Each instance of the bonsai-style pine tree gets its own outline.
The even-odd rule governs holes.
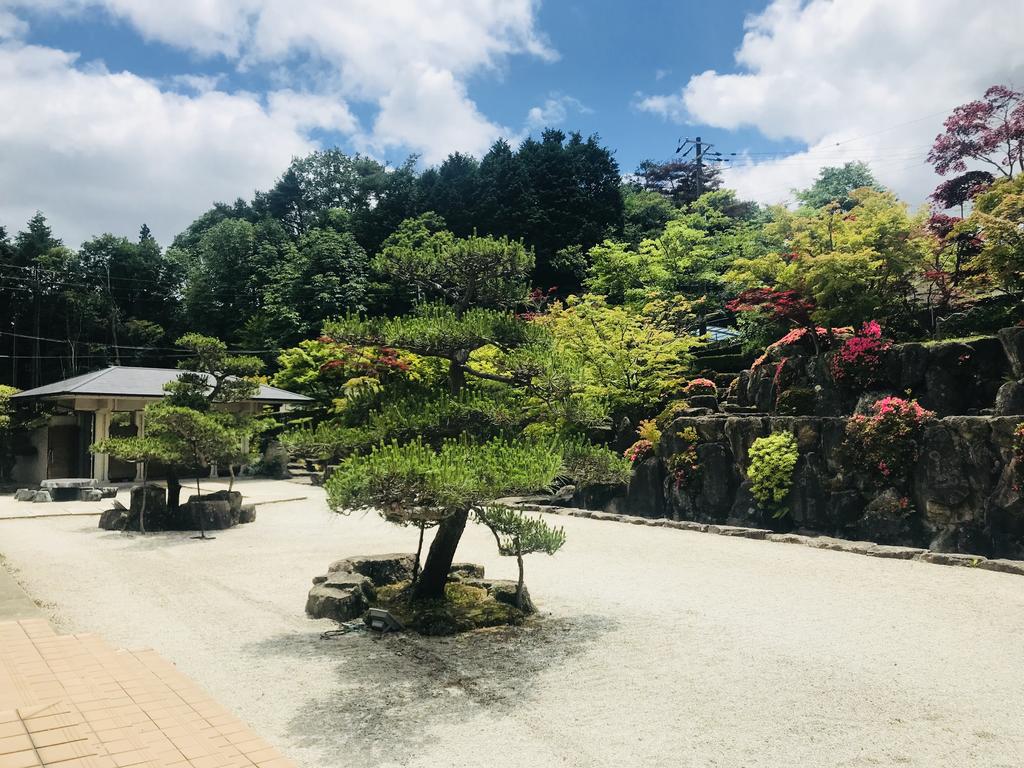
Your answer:
[[[528,554],[543,552],[552,556],[564,545],[566,538],[563,528],[550,526],[541,518],[528,516],[507,507],[490,505],[476,511],[476,518],[494,534],[500,556],[516,556],[518,565],[518,581],[516,595],[516,608],[523,609],[524,566],[523,557]]]
[[[189,334],[178,339],[177,344],[189,350],[193,356],[181,365],[189,367],[165,387],[168,396],[145,407],[145,436],[110,438],[92,446],[93,452],[109,454],[126,461],[142,464],[144,478],[149,461],[159,461],[168,465],[168,507],[177,509],[180,490],[177,473],[193,468],[227,462],[233,479],[233,462],[240,456],[242,442],[262,426],[261,422],[244,415],[227,412],[216,407],[245,400],[258,392],[258,384],[253,377],[263,364],[256,358],[230,355],[225,344],[219,340],[197,334]],[[140,516],[140,529],[144,532],[144,506]],[[202,495],[198,475],[196,481],[197,494]],[[206,538],[201,519],[201,538]]]
[[[445,441],[437,450],[419,441],[403,445],[393,444],[379,446],[366,455],[349,457],[338,466],[326,485],[329,504],[335,509],[377,508],[387,516],[401,520],[438,522],[438,531],[430,548],[426,563],[413,589],[413,598],[419,600],[443,600],[445,587],[456,550],[471,512],[497,497],[535,491],[551,485],[558,474],[562,464],[561,452],[551,443],[516,441],[498,438],[477,445],[464,439]]]

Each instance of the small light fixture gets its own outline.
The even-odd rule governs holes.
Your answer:
[[[389,612],[383,609],[377,608],[369,608],[366,621],[370,628],[381,633],[402,631],[404,627],[400,621]]]

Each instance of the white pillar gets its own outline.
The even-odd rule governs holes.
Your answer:
[[[108,438],[111,415],[109,408],[100,408],[94,412],[94,442],[99,442]],[[93,459],[93,478],[101,482],[109,482],[109,460],[107,455],[96,453]]]
[[[134,419],[137,430],[136,432],[137,436],[141,438],[145,436],[145,428],[144,411],[139,410],[134,412]],[[136,469],[135,482],[141,482],[144,480],[143,473],[144,464],[140,462],[136,464]]]

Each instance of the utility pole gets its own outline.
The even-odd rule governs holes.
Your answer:
[[[694,150],[694,162],[696,170],[698,195],[703,194],[704,190],[704,165],[706,156],[712,162],[731,162],[731,157],[727,157],[723,152],[710,152],[715,145],[703,142],[701,136],[691,139],[687,137],[679,140],[676,151],[681,157],[685,157]],[[727,154],[735,157],[735,152]]]

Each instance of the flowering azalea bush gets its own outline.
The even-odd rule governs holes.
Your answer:
[[[841,337],[851,334],[854,330],[848,327],[828,328],[817,326],[815,330],[816,339],[816,345],[806,344],[810,338],[808,328],[794,328],[783,336],[766,347],[765,352],[752,363],[751,370],[756,369],[765,363],[775,351],[786,351],[793,347],[794,353],[798,352],[800,347],[807,347],[802,351],[809,352],[826,348],[831,337]]]
[[[689,396],[710,395],[717,396],[717,385],[712,381],[705,378],[698,378],[690,381],[685,388],[685,394]]]
[[[891,342],[883,337],[882,329],[877,321],[870,321],[865,323],[860,331],[846,340],[831,360],[830,367],[833,378],[836,382],[865,388],[876,380],[883,361],[883,356],[891,348]]]
[[[887,397],[877,401],[872,407],[870,415],[854,415],[847,424],[846,433],[849,447],[858,459],[874,470],[882,479],[894,484],[905,480],[913,464],[920,454],[920,437],[926,422],[935,418],[935,413],[920,406],[916,400],[908,400],[896,397]]]
[[[645,459],[654,454],[654,446],[649,440],[643,439],[638,440],[625,450],[623,455],[632,463]]]
[[[698,435],[695,429],[690,426],[680,431],[675,435],[683,442],[683,448],[668,459],[667,464],[668,471],[677,490],[694,486],[700,475],[700,465],[696,450],[696,444],[698,440]]]

